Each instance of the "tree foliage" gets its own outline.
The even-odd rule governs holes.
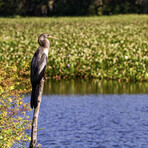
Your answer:
[[[69,15],[67,16],[71,15],[70,16],[74,15],[78,16],[87,15],[89,14],[89,9],[90,5],[92,5],[94,1],[95,0],[80,0],[82,1],[76,0],[55,0],[54,3],[54,8],[53,8],[55,16],[56,15]]]
[[[17,15],[28,16],[75,16],[94,15],[104,15],[117,14],[138,13],[148,13],[148,1],[146,0],[96,0],[41,0],[13,0],[1,0],[0,3],[0,15],[3,16],[13,16]]]
[[[31,138],[25,132],[25,130],[30,128],[30,121],[27,119],[30,117],[26,116],[26,114],[25,112],[29,110],[29,107],[27,103],[23,103],[22,99],[22,95],[19,94],[24,93],[25,93],[31,89],[19,89],[19,91],[16,87],[20,84],[22,84],[21,80],[22,81],[25,83],[28,83],[28,79],[25,79],[21,77],[18,77],[17,72],[18,68],[15,66],[12,67],[8,66],[3,66],[8,64],[5,63],[5,64],[1,62],[0,79],[0,97],[1,95],[0,102],[1,113],[0,116],[0,146],[1,148],[12,147],[13,143],[18,144],[21,142],[25,142],[29,140]]]

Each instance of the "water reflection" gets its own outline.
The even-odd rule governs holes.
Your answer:
[[[44,87],[44,93],[48,95],[53,94],[92,94],[124,94],[122,93],[131,94],[147,94],[148,92],[148,82],[131,82],[133,83],[126,82],[122,82],[107,80],[99,80],[95,79],[85,80],[84,79],[78,80],[54,80],[48,79],[45,84]]]

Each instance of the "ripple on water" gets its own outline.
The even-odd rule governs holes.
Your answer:
[[[43,96],[40,111],[38,124],[38,128],[45,128],[42,130],[38,131],[38,143],[42,144],[42,148],[70,148],[132,148],[148,148],[148,137],[147,139],[148,131],[148,95],[124,95],[90,95],[78,96],[74,95],[68,96],[57,95]],[[32,112],[28,113],[28,114],[32,115]]]

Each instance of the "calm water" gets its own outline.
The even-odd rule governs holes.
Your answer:
[[[38,129],[45,128],[39,131],[38,132],[38,143],[42,144],[42,148],[148,148],[148,83],[133,83],[133,84],[108,81],[88,80],[90,81],[81,80],[73,81],[75,80],[65,81],[54,81],[48,80],[45,85],[44,92],[42,99],[39,117],[38,125]],[[24,100],[26,102],[30,101],[30,95],[27,95]],[[33,111],[27,113],[32,117]],[[25,146],[28,147],[29,143]],[[31,131],[26,131],[29,133]]]

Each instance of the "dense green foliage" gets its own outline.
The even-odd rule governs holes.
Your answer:
[[[43,1],[35,0],[1,0],[0,3],[0,15],[3,16],[13,16],[17,15],[26,16],[74,16],[95,15],[109,15],[114,14],[141,13],[148,13],[148,1],[146,0],[41,0]]]
[[[16,145],[20,145],[20,141],[21,139],[22,143],[27,141],[30,139],[30,135],[26,135],[25,132],[26,129],[30,128],[30,121],[27,119],[30,117],[27,117],[25,112],[30,109],[29,108],[28,104],[24,103],[23,104],[22,97],[24,97],[20,94],[28,92],[29,90],[29,88],[25,87],[27,88],[18,89],[17,86],[22,85],[22,81],[24,85],[28,83],[28,79],[23,78],[19,77],[18,76],[16,72],[17,71],[17,67],[15,65],[12,67],[4,65],[7,63],[2,63],[1,61],[0,72],[0,110],[1,108],[0,115],[0,147],[3,148],[10,148],[15,143]]]
[[[33,55],[38,46],[37,39],[40,34],[44,32],[52,35],[59,38],[59,40],[50,40],[51,44],[48,61],[47,71],[47,75],[50,77],[64,78],[71,77],[73,78],[78,77],[90,77],[110,79],[127,80],[144,80],[148,79],[147,67],[148,61],[148,38],[147,34],[148,30],[148,17],[146,16],[128,15],[130,16],[97,17],[83,18],[33,18],[11,19],[1,19],[0,27],[1,27],[0,33],[2,34],[0,43],[1,49],[1,62],[6,63],[10,66],[16,65],[18,69],[18,76],[25,76],[29,78],[30,63]]]
[[[54,0],[52,14],[54,15],[67,16],[75,16],[94,15],[105,15],[118,14],[137,13],[148,13],[148,9],[146,5],[147,2],[144,0],[138,1],[140,0],[80,0]]]

